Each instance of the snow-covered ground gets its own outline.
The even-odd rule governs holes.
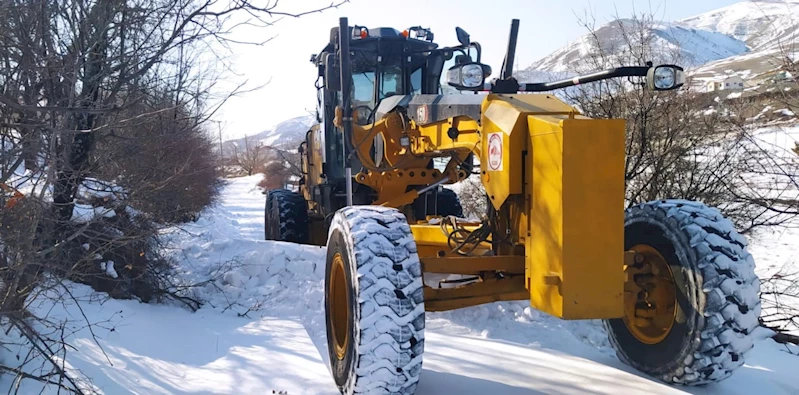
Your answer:
[[[210,302],[194,313],[180,307],[104,299],[83,286],[72,286],[71,291],[80,303],[53,305],[44,301],[33,306],[34,313],[72,320],[67,340],[73,348],[66,356],[68,370],[91,379],[93,392],[108,394],[272,394],[337,394],[328,369],[323,308],[324,248],[263,241],[263,195],[255,188],[260,176],[231,179],[218,206],[208,210],[198,222],[171,236],[175,246],[174,256],[181,259],[183,280],[194,283],[215,279],[197,290],[197,297]],[[702,388],[670,387],[642,375],[623,364],[614,355],[598,322],[563,321],[530,309],[525,302],[494,303],[445,313],[428,313],[424,362],[418,394],[514,394],[655,393],[736,394],[799,394],[799,348],[786,348],[769,339],[758,341],[745,366],[726,382]],[[786,259],[793,255],[785,239],[753,249],[758,262]],[[27,383],[21,393],[39,393],[37,386]],[[0,392],[14,384],[7,379],[0,380]],[[83,315],[94,325],[90,332]],[[44,393],[56,393],[54,386]]]

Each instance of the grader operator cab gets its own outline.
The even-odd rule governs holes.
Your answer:
[[[300,146],[303,174],[298,191],[274,190],[266,192],[265,239],[327,245],[325,295],[328,347],[333,378],[342,393],[413,393],[420,377],[424,347],[425,312],[457,309],[497,301],[528,300],[532,307],[563,319],[601,319],[620,360],[667,383],[694,385],[723,380],[744,363],[760,313],[759,284],[746,241],[718,211],[699,202],[676,200],[645,201],[625,210],[625,121],[590,118],[553,96],[542,92],[610,78],[644,78],[647,90],[675,90],[684,83],[683,69],[673,65],[619,67],[567,80],[545,83],[519,83],[511,76],[519,23],[513,19],[508,49],[498,79],[486,84],[491,68],[481,62],[481,47],[458,27],[458,46],[439,48],[429,30],[417,27],[400,32],[389,28],[370,29],[350,25],[343,17],[323,51],[310,59],[319,70],[318,121]],[[478,175],[486,192],[487,212],[477,220],[464,218],[456,195],[442,185],[456,183]]]

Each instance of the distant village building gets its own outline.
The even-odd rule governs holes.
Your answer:
[[[730,76],[721,81],[712,81],[708,82],[707,89],[710,93],[712,91],[729,90],[743,90],[745,82],[740,76]]]
[[[758,76],[758,85],[769,84],[778,84],[795,81],[794,75],[790,71],[786,70],[782,67],[777,69],[766,72]]]
[[[791,81],[793,80],[793,76],[790,72],[785,70],[781,70],[773,77],[772,78],[772,82],[778,83],[779,82],[786,82]]]

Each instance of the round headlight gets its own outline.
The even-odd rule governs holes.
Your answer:
[[[483,68],[478,64],[469,64],[463,66],[461,70],[461,83],[464,87],[473,88],[480,87],[484,80]]]
[[[656,88],[665,90],[670,89],[674,87],[676,83],[676,69],[669,67],[660,67],[655,70],[654,77],[654,83]]]

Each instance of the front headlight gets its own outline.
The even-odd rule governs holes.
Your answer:
[[[682,67],[671,65],[660,65],[649,70],[648,77],[648,85],[650,89],[657,90],[671,90],[681,87],[685,81],[685,75]]]
[[[467,63],[454,66],[447,71],[447,83],[461,90],[461,89],[470,90],[482,88],[484,83],[487,70],[491,70],[487,66],[477,63]]]
[[[477,64],[468,64],[461,68],[461,83],[464,87],[471,88],[475,88],[480,87],[483,83],[484,79],[483,74],[483,70],[481,66]]]
[[[662,67],[656,69],[654,75],[654,81],[656,89],[668,89],[672,88],[675,84],[676,78],[675,73],[675,69],[671,68]]]

